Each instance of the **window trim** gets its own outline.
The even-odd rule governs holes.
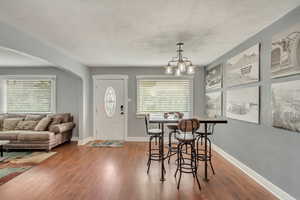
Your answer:
[[[7,92],[7,86],[8,85],[4,84],[4,89],[3,93],[4,93],[3,103],[4,113],[13,114],[47,114],[56,113],[56,75],[3,75],[5,76],[0,76],[0,80],[4,80],[2,81],[9,80],[50,80],[51,82],[51,105],[50,112],[7,112],[7,97],[8,99]]]
[[[169,80],[190,80],[191,82],[191,114],[190,112],[191,117],[194,116],[194,75],[185,75],[178,77],[170,75],[137,75],[136,78],[136,85],[135,89],[136,97],[136,104],[135,108],[136,112],[136,118],[144,118],[145,115],[142,113],[138,113],[138,81],[141,80]]]

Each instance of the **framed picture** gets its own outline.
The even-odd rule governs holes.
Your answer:
[[[227,94],[226,103],[226,116],[229,118],[245,121],[255,123],[259,123],[259,87],[257,86],[255,87],[249,87],[236,89],[228,90],[226,94]]]
[[[222,64],[220,64],[215,66],[209,67],[207,67],[205,71],[206,89],[207,90],[214,89],[218,89],[222,87]]]
[[[206,115],[210,118],[214,118],[222,116],[222,93],[223,92],[220,91],[216,92],[206,93]]]
[[[226,65],[224,69],[225,73],[225,81],[226,85],[230,87],[231,86],[260,81],[259,80],[259,76],[260,54],[260,44],[256,44],[250,48],[231,58],[226,62]]]
[[[296,24],[298,25],[293,26],[288,29],[281,32],[281,33],[277,34],[272,37],[272,41],[271,64],[271,68],[272,78],[276,78],[300,73],[300,24]]]
[[[278,83],[272,83],[272,115],[273,127],[274,127],[300,132],[300,80],[291,81]]]

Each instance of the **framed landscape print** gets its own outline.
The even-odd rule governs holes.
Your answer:
[[[222,93],[223,92],[220,91],[216,92],[206,93],[206,113],[209,118],[214,118],[222,116]]]
[[[300,132],[300,80],[291,81],[278,83],[272,83],[272,115],[273,127],[281,128],[289,130],[294,131]]]
[[[245,121],[255,123],[259,123],[259,88],[258,86],[256,87],[249,87],[236,89],[228,90],[227,92],[226,105],[226,116],[229,118]]]
[[[260,81],[259,80],[259,76],[260,54],[260,44],[256,44],[250,48],[231,58],[226,62],[226,65],[224,69],[225,73],[225,82],[227,86],[231,86]]]
[[[222,87],[222,64],[220,64],[215,66],[209,67],[207,67],[205,71],[206,89],[207,90],[214,89],[218,89]]]
[[[300,23],[294,26],[293,26],[288,29],[284,30],[280,33],[273,36],[272,39],[271,66],[271,68],[272,78],[276,78],[290,75],[300,73]]]

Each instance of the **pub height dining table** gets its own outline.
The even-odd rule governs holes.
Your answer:
[[[162,131],[162,141],[160,144],[160,151],[163,156],[161,157],[163,158],[161,162],[161,181],[165,181],[164,172],[164,161],[167,157],[164,156],[164,130],[165,124],[172,124],[177,123],[181,120],[177,118],[166,118],[162,115],[150,115],[149,119],[149,123],[154,123],[159,124]],[[203,136],[205,137],[204,142],[204,157],[205,155],[204,164],[204,176],[203,180],[207,182],[209,181],[207,172],[208,170],[208,159],[206,159],[208,155],[207,142],[208,124],[226,124],[227,120],[226,119],[210,118],[196,117],[192,117],[198,119],[200,124],[204,124],[205,135]]]

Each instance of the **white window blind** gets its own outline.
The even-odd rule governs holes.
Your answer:
[[[6,97],[7,95],[6,104],[6,111],[9,113],[48,113],[53,112],[54,106],[54,85],[55,83],[53,79],[28,79],[23,80],[15,79],[7,79],[6,82]]]
[[[137,78],[137,114],[154,113],[159,113],[175,111],[182,112],[186,115],[191,115],[192,111],[193,85],[193,79],[147,79]]]

